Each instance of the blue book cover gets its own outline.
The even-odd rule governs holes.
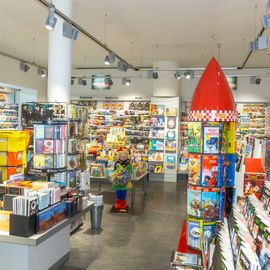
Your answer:
[[[220,136],[220,132],[218,124],[216,125],[212,124],[214,125],[209,126],[205,126],[203,129],[203,153],[210,154],[218,154],[219,152]]]
[[[204,218],[215,219],[219,218],[220,214],[220,196],[221,196],[219,188],[208,188],[210,189],[204,188],[206,189],[202,189],[202,217]]]
[[[236,155],[234,154],[227,154],[226,153],[225,158],[223,165],[223,182],[225,186],[230,187],[234,186],[235,184],[235,179],[236,161]]]
[[[199,249],[200,247],[200,241],[201,231],[200,220],[195,219],[191,218],[188,218],[188,230],[187,228],[188,233],[188,237],[187,242],[188,246],[190,246],[196,249]]]
[[[198,217],[201,217],[201,206],[201,192],[200,188],[189,186],[187,192],[187,214],[190,215]]]

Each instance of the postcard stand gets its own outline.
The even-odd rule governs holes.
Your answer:
[[[234,102],[232,94],[226,78],[217,61],[213,58],[209,63],[204,72],[200,80],[193,96],[191,107],[189,114],[188,134],[189,169],[187,195],[187,244],[190,248],[201,250],[201,238],[204,233],[208,231],[215,237],[217,224],[225,215],[225,205],[231,205],[233,199],[230,191],[230,197],[226,195],[226,188],[233,189],[236,158],[235,152],[236,114]]]

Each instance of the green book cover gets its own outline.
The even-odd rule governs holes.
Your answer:
[[[201,151],[201,144],[202,140],[201,131],[201,123],[199,122],[189,122],[188,125],[188,152],[195,153],[200,153]]]

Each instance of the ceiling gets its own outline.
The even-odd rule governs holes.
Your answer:
[[[73,0],[73,20],[104,43],[105,41],[105,14],[107,14],[107,33],[106,42],[113,50],[135,66],[151,66],[154,60],[172,60],[177,61],[180,67],[201,67],[206,65],[210,57],[218,55],[217,44],[221,42],[220,61],[223,66],[241,66],[248,53],[248,43],[260,32],[262,16],[267,13],[266,8],[266,0],[188,0],[138,0],[134,1],[128,0]],[[31,61],[35,61],[39,65],[47,66],[48,42],[48,32],[43,26],[48,13],[46,8],[35,0],[20,1],[16,0],[0,0],[0,51]],[[103,63],[106,52],[84,36],[80,34],[78,39],[73,42],[73,67],[104,67]],[[270,49],[253,53],[246,67],[270,67]],[[266,30],[265,34],[269,36],[270,43],[270,30]],[[33,53],[33,37],[35,41],[35,48]],[[259,7],[255,10],[255,4]]]

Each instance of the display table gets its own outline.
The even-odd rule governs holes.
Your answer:
[[[98,187],[99,189],[98,194],[100,195],[102,193],[101,188],[101,182],[106,180],[107,179],[109,178],[105,176],[101,177],[96,177],[90,176],[90,182],[92,178],[93,179],[98,180]]]
[[[131,198],[131,205],[133,206],[135,202],[135,189],[136,183],[142,181],[143,187],[144,195],[147,195],[147,190],[149,183],[149,172],[147,172],[138,178],[133,178],[132,181]]]
[[[93,203],[89,203],[83,210],[77,213],[74,217],[66,219],[44,233],[39,235],[34,235],[28,238],[8,235],[8,234],[0,231],[0,253],[1,269],[6,270],[12,269],[13,270],[39,270],[56,269],[67,261],[69,257],[70,245],[70,224],[84,215],[90,212],[93,206]]]

